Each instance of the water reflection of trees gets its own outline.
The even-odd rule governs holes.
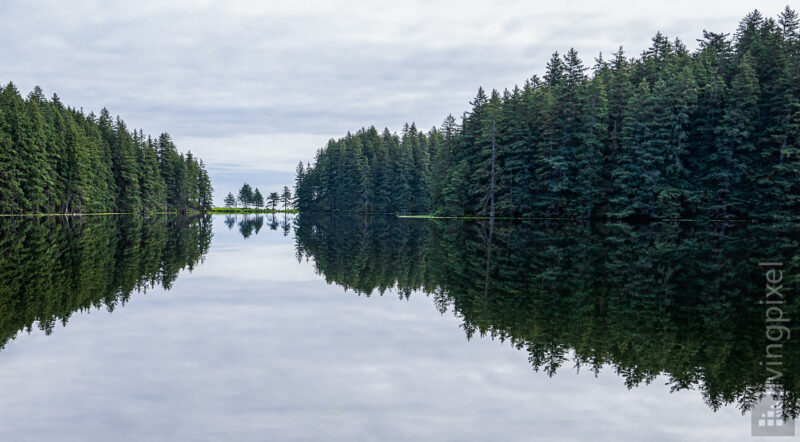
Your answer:
[[[733,225],[664,223],[647,225],[477,222],[335,217],[314,219],[301,216],[296,222],[296,246],[298,259],[312,257],[317,270],[326,280],[367,296],[392,289],[405,298],[417,289],[431,296],[441,313],[451,310],[462,319],[466,337],[491,336],[528,353],[532,367],[552,375],[567,364],[597,373],[603,366],[612,366],[629,388],[651,382],[659,375],[666,375],[673,390],[697,388],[713,410],[732,403],[747,411],[765,391],[768,375],[763,365],[766,344],[763,300],[766,282],[759,261],[782,261],[785,265],[787,294],[793,292],[800,277],[797,226],[764,224]],[[777,391],[790,414],[797,415],[800,386],[800,350],[792,343],[783,346],[783,377],[777,380]],[[798,298],[790,295],[785,315],[798,320]]]
[[[211,240],[211,217],[190,219],[184,217],[90,216],[77,217],[0,218],[0,349],[21,330],[29,331],[35,326],[50,335],[58,322],[66,325],[72,313],[101,307],[111,311],[128,301],[132,292],[160,286],[169,289],[182,269],[191,270],[203,260]]]
[[[227,215],[224,222],[228,229],[232,230],[234,226],[238,226],[238,229],[243,238],[247,239],[253,235],[259,233],[265,223],[265,216],[258,214],[245,214],[243,215]],[[291,230],[292,223],[292,219],[285,214],[277,214],[273,213],[266,216],[266,220],[270,230],[276,231],[280,228],[283,233],[283,236],[287,236]]]

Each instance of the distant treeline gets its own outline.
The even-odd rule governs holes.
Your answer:
[[[64,106],[55,94],[49,101],[38,86],[24,100],[14,84],[10,83],[0,90],[0,214],[36,213],[161,212],[168,211],[204,210],[212,208],[212,186],[202,161],[193,157],[191,153],[179,154],[169,135],[164,132],[155,140],[139,131],[130,131],[119,117],[114,119],[105,107],[98,116]]]
[[[458,216],[475,214],[544,217],[672,219],[677,218],[790,218],[800,213],[800,38],[797,13],[787,7],[775,20],[754,10],[741,21],[734,36],[704,31],[697,50],[691,53],[679,39],[672,41],[658,32],[652,40],[652,46],[637,58],[628,58],[621,48],[609,59],[598,56],[590,70],[572,49],[565,55],[553,54],[543,78],[535,76],[518,88],[487,94],[480,88],[470,110],[459,119],[449,116],[440,127],[425,133],[408,124],[399,135],[372,127],[330,142],[317,153],[313,166],[300,164],[297,171],[296,192],[298,210],[309,212],[432,213]]]
[[[272,192],[267,195],[266,200],[258,188],[254,188],[247,183],[244,183],[235,197],[230,191],[224,200],[225,207],[230,208],[237,207],[237,203],[242,207],[247,209],[251,206],[258,209],[271,206],[271,210],[275,210],[281,202],[285,211],[293,204],[293,197],[288,186],[284,186],[281,193],[276,192]]]
[[[794,293],[800,282],[800,260],[797,247],[800,233],[795,223],[658,223],[515,222],[411,220],[377,216],[314,216],[301,213],[295,223],[297,260],[309,260],[328,283],[334,283],[361,295],[429,296],[441,313],[450,312],[459,319],[467,339],[485,335],[525,352],[532,367],[552,375],[560,370],[600,372],[606,366],[622,378],[628,388],[647,384],[664,375],[671,390],[698,389],[711,409],[734,403],[743,411],[751,408],[772,383],[786,414],[800,416],[800,346],[786,340],[771,348],[773,356],[765,356],[765,349],[776,341],[765,336],[765,270],[758,262],[782,262],[782,293]],[[792,336],[800,332],[794,320],[800,310],[800,298],[787,296],[784,303],[776,303],[793,322],[786,324]],[[767,357],[781,357],[778,378],[766,368]]]
[[[37,327],[49,335],[59,323],[65,326],[74,312],[103,308],[111,311],[127,302],[134,291],[143,291],[158,286],[169,289],[183,268],[191,270],[203,260],[211,241],[211,216],[192,218],[183,217],[159,217],[153,218],[136,216],[0,218],[0,350],[21,331]]]

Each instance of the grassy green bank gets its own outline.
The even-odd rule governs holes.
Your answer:
[[[246,208],[225,208],[215,207],[209,213],[216,214],[252,214],[275,213],[288,213],[292,214],[297,213],[297,210],[293,209],[282,210],[278,209],[274,210],[270,209]]]

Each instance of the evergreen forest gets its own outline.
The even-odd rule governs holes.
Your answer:
[[[705,31],[692,51],[679,39],[656,33],[649,48],[637,57],[629,57],[621,47],[608,57],[600,53],[589,65],[573,50],[551,55],[542,78],[536,75],[510,90],[478,91],[469,110],[459,118],[448,116],[441,125],[426,132],[407,123],[400,134],[371,127],[352,132],[320,149],[312,163],[299,163],[296,176],[296,207],[302,212],[337,212],[427,214],[454,216],[487,215],[526,217],[601,219],[794,219],[800,211],[800,30],[797,13],[788,7],[773,19],[755,10],[742,19],[733,35]]]
[[[189,153],[181,154],[168,134],[163,132],[157,139],[144,135],[141,130],[130,130],[120,117],[113,118],[106,108],[97,115],[65,106],[55,93],[49,101],[38,86],[24,99],[12,82],[0,89],[0,214],[45,213],[135,213],[204,211],[212,208],[212,186],[203,161]]]

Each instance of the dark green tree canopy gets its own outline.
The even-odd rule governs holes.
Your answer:
[[[203,162],[190,154],[180,155],[166,132],[155,140],[139,130],[130,130],[120,117],[113,118],[105,107],[97,115],[65,106],[55,94],[49,101],[38,86],[24,100],[11,82],[0,90],[0,214],[31,213],[79,213],[122,212],[135,213],[196,210],[203,211],[211,208],[213,190]]]
[[[481,87],[460,120],[449,115],[440,127],[424,132],[407,123],[399,135],[369,127],[328,142],[311,164],[298,164],[295,186],[296,207],[302,212],[427,213],[459,216],[495,213],[502,216],[637,219],[796,219],[800,213],[800,26],[797,13],[788,7],[773,20],[754,10],[741,21],[734,36],[704,31],[697,50],[691,53],[681,40],[656,33],[649,48],[637,58],[628,58],[620,47],[608,61],[599,55],[590,69],[573,49],[550,56],[543,79],[536,76],[511,90],[487,92]]]
[[[240,189],[238,193],[238,200],[241,205],[247,208],[254,203],[254,199],[255,195],[252,188],[248,183],[244,183]]]

